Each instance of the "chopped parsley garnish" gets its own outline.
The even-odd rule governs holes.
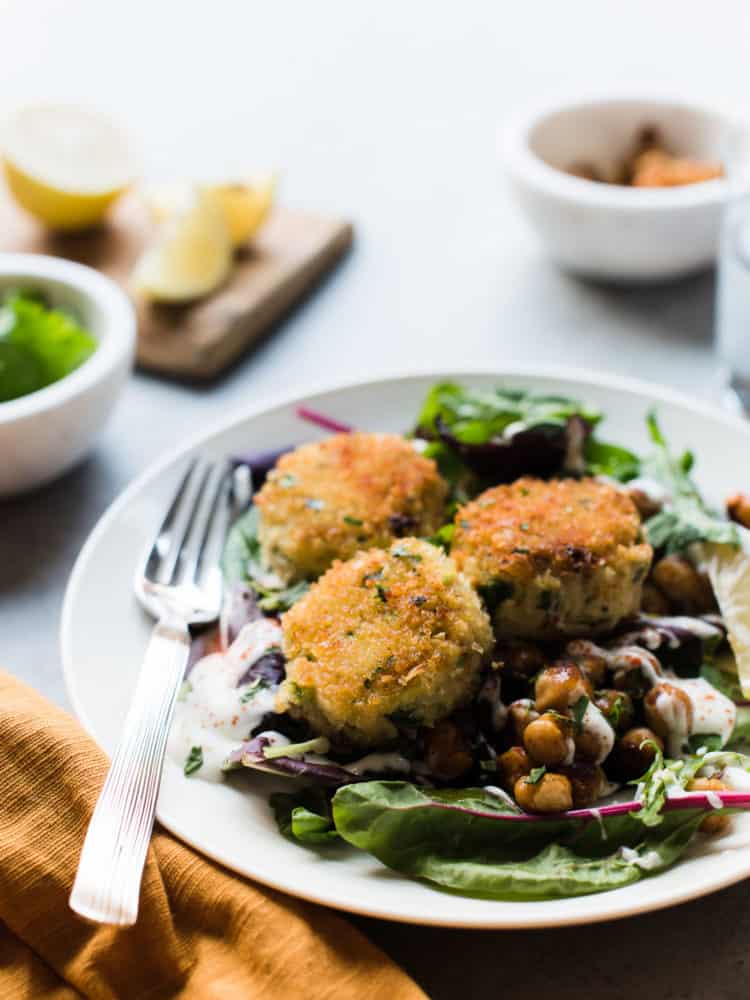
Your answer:
[[[422,562],[422,557],[419,553],[414,553],[404,546],[400,545],[391,550],[394,557],[418,562]]]
[[[688,748],[691,754],[699,754],[702,752],[717,751],[722,748],[722,737],[718,734],[707,734],[693,733],[688,740]]]
[[[573,719],[576,729],[580,731],[583,727],[583,720],[589,704],[589,699],[586,695],[582,695],[572,707]]]
[[[247,690],[242,695],[240,699],[240,703],[245,704],[252,700],[260,690],[269,687],[268,682],[263,677],[256,677],[251,683]]]
[[[353,526],[362,526],[364,522],[360,519],[349,515],[344,515],[343,520],[346,523]]]
[[[187,776],[197,771],[202,767],[204,762],[203,757],[203,751],[201,746],[193,746],[190,751],[186,759],[183,770],[185,775]]]
[[[433,535],[425,539],[430,543],[447,551],[449,550],[455,531],[455,523],[449,523],[444,525]]]

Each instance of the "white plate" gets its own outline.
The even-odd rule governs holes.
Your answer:
[[[184,777],[180,768],[167,760],[156,814],[164,826],[195,848],[236,871],[281,890],[335,907],[378,917],[425,924],[488,928],[551,926],[607,920],[671,905],[713,891],[750,875],[750,837],[735,836],[657,876],[615,891],[572,899],[537,902],[496,902],[458,897],[392,873],[369,856],[343,848],[325,856],[292,844],[278,834],[265,799],[274,782],[249,775],[219,786]],[[114,749],[134,687],[150,624],[132,598],[131,583],[139,552],[153,535],[187,455],[197,451],[218,456],[272,448],[321,437],[321,432],[295,418],[295,400],[242,417],[200,436],[150,469],[127,489],[99,521],[77,560],[65,598],[62,625],[62,652],[67,689],[77,714],[90,733],[108,753]],[[745,423],[648,384],[578,372],[514,368],[500,373],[462,373],[457,379],[488,388],[500,382],[579,397],[606,412],[603,436],[640,450],[646,446],[643,414],[656,403],[668,438],[675,448],[692,447],[698,458],[696,474],[706,493],[719,501],[731,491],[750,487],[747,458],[750,453],[750,431]],[[411,427],[425,392],[442,374],[395,378],[332,390],[305,397],[310,406],[361,429],[401,431]]]

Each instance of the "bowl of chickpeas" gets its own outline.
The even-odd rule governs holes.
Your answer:
[[[519,206],[548,252],[564,268],[585,277],[621,282],[651,282],[675,279],[708,268],[716,258],[722,210],[728,191],[723,161],[734,125],[729,116],[717,109],[681,100],[616,96],[584,98],[541,104],[520,113],[507,123],[501,135],[502,159]]]

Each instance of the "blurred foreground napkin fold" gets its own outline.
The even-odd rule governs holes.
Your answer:
[[[293,996],[312,1000],[423,1000],[426,996],[400,969],[341,918],[328,911],[257,886],[232,875],[158,830],[153,838],[144,876],[138,925],[125,931],[89,926],[72,914],[67,905],[85,829],[106,771],[107,759],[76,721],[11,676],[0,672],[0,999],[5,1000],[64,1000],[82,996],[105,1000],[256,1000],[286,1000]]]

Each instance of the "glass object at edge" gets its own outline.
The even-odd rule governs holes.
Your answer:
[[[724,402],[726,407],[736,413],[750,413],[750,126],[734,126],[728,138],[724,160],[729,189],[721,229],[717,286],[716,319],[716,338],[724,385]]]

